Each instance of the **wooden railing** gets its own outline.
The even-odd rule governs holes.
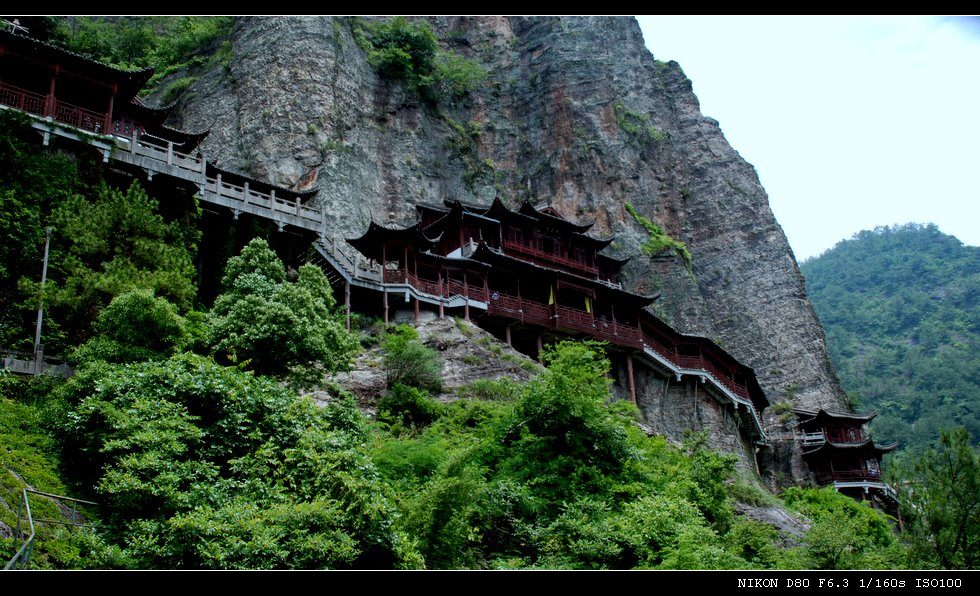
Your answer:
[[[85,130],[100,134],[105,132],[107,117],[107,112],[98,112],[84,108],[34,92],[4,83],[0,83],[0,104],[43,117],[50,117],[57,121]]]
[[[849,436],[846,430],[837,428],[824,428],[823,433],[827,441],[842,444],[859,444],[864,442],[869,438],[863,431],[855,431],[853,437]]]
[[[174,150],[174,143],[144,134],[139,123],[124,117],[109,123],[108,114],[93,111],[4,83],[0,83],[0,104],[4,105],[44,118],[48,118],[74,128],[103,135],[115,135],[113,140],[100,139],[98,142],[125,148],[121,151],[112,151],[111,158],[141,167],[151,172],[158,172],[193,182],[201,188],[203,200],[231,208],[235,214],[245,212],[273,219],[281,226],[287,223],[318,232],[322,226],[322,212],[302,204],[299,198],[288,200],[276,196],[275,188],[266,193],[250,190],[247,182],[239,186],[222,181],[220,173],[214,178],[206,177],[207,163],[202,155],[187,155]],[[106,149],[106,160],[111,157]],[[282,215],[296,216],[297,220]]]
[[[561,266],[573,272],[578,272],[582,271],[596,275],[598,274],[598,268],[581,261],[577,261],[556,253],[548,252],[525,243],[519,242],[513,240],[505,239],[503,243],[504,252],[514,252],[544,260]]]
[[[569,307],[559,305],[555,307],[557,316],[556,320],[558,324],[564,327],[593,333],[596,331],[594,321],[592,314],[585,311],[582,311]]]
[[[405,283],[406,277],[404,269],[384,269],[384,283]]]
[[[106,122],[107,114],[95,112],[66,102],[55,100],[53,114],[51,114],[55,120],[85,130],[99,134],[104,134],[106,131]]]
[[[0,82],[0,104],[37,115],[42,116],[47,116],[47,96],[35,93],[4,83]]]
[[[855,470],[848,470],[818,473],[816,477],[818,484],[824,485],[833,482],[881,482],[881,475],[880,471],[871,471],[860,469]]]

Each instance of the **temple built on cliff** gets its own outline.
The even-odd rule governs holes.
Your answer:
[[[97,150],[116,172],[135,177],[166,176],[182,191],[225,213],[274,222],[281,232],[287,228],[312,243],[311,259],[325,270],[349,317],[352,309],[380,316],[387,322],[399,311],[411,318],[458,316],[477,324],[526,354],[539,355],[544,345],[565,337],[605,341],[624,394],[636,404],[638,367],[646,379],[661,383],[664,404],[669,390],[681,387],[678,399],[692,405],[695,419],[702,399],[722,422],[736,429],[747,456],[759,469],[760,454],[771,445],[760,414],[769,403],[752,370],[708,338],[682,334],[644,308],[658,298],[628,291],[620,272],[626,261],[602,254],[613,238],[595,238],[588,233],[593,224],[572,222],[550,207],[536,207],[526,202],[514,209],[498,199],[483,207],[450,200],[438,205],[418,204],[415,224],[403,226],[370,222],[361,236],[343,241],[327,238],[323,211],[314,204],[315,191],[283,188],[214,166],[198,148],[208,133],[186,133],[165,124],[174,107],[156,108],[145,104],[137,95],[153,74],[151,70],[125,72],[13,31],[0,29],[0,109],[15,110],[24,115],[45,145],[55,142]],[[798,444],[817,484],[833,484],[839,491],[891,505],[894,492],[880,480],[881,454],[894,447],[875,447],[862,427],[871,417],[799,410]],[[44,359],[38,350],[22,367],[37,375],[45,369]]]
[[[767,441],[759,412],[769,404],[752,371],[708,338],[680,334],[644,308],[657,299],[625,290],[619,272],[626,262],[600,253],[613,239],[599,239],[586,234],[593,225],[570,222],[551,208],[536,208],[526,202],[516,209],[507,208],[498,197],[489,207],[479,207],[448,200],[442,205],[417,205],[417,223],[404,227],[371,223],[363,235],[346,241],[362,256],[349,269],[360,273],[353,300],[351,283],[345,281],[345,304],[355,301],[362,309],[379,314],[388,322],[393,309],[409,307],[417,320],[422,308],[435,309],[442,318],[448,311],[474,321],[514,347],[529,354],[539,353],[545,343],[569,336],[608,342],[610,356],[624,364],[627,392],[636,404],[636,361],[678,382],[689,376],[712,391],[722,405],[728,407],[749,441],[762,448]],[[335,267],[340,274],[348,267]]]

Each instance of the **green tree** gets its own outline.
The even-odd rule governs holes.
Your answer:
[[[382,23],[377,23],[369,27],[369,37],[363,37],[364,33],[359,31],[362,44],[368,52],[368,61],[384,77],[404,83],[409,90],[419,92],[424,98],[435,103],[443,96],[454,99],[461,98],[474,89],[487,75],[486,69],[476,62],[453,52],[441,50],[436,36],[427,22],[421,20],[412,22],[401,15]]]
[[[326,277],[317,266],[308,264],[300,267],[297,282],[286,282],[285,269],[265,240],[257,238],[244,247],[240,255],[229,259],[223,280],[224,292],[217,298],[209,317],[209,342],[215,354],[228,361],[241,363],[260,374],[288,376],[301,385],[314,384],[324,373],[347,369],[358,346],[356,338],[346,331]]]
[[[827,346],[844,389],[866,408],[880,411],[871,428],[880,441],[901,441],[902,449],[913,455],[938,441],[941,429],[953,419],[967,428],[975,443],[980,439],[980,400],[974,399],[980,389],[980,320],[980,247],[966,246],[954,237],[943,233],[934,225],[907,224],[861,232],[799,266],[806,277],[808,294],[827,333]]]
[[[609,397],[608,363],[599,344],[592,342],[562,342],[544,351],[544,360],[548,367],[546,371],[526,385],[515,408],[512,422],[500,440],[508,450],[502,463],[511,474],[523,481],[530,481],[555,504],[572,499],[575,494],[608,490],[611,477],[620,474],[628,461],[636,456],[627,439],[626,426],[631,423],[624,417],[611,416],[604,404]]]
[[[82,485],[94,485],[115,539],[140,567],[272,568],[421,566],[421,562],[411,542],[395,529],[396,514],[380,476],[360,447],[365,439],[364,421],[352,400],[338,398],[324,408],[299,397],[274,380],[220,365],[202,356],[182,353],[167,360],[118,365],[99,363],[84,368],[61,391],[66,402],[78,403],[68,421],[64,460]]]
[[[195,224],[200,212],[195,205],[184,220],[166,221],[160,213],[158,202],[147,195],[136,180],[125,193],[103,183],[98,187],[94,201],[74,194],[57,206],[52,214],[57,236],[51,243],[61,248],[52,254],[51,274],[44,292],[54,315],[61,315],[80,338],[87,335],[91,321],[113,297],[134,289],[147,289],[175,304],[181,310],[189,309],[195,296],[193,257],[200,234]],[[24,281],[26,285],[36,289],[36,283]]]
[[[896,473],[900,479],[902,511],[908,522],[904,536],[910,545],[916,566],[950,569],[976,569],[980,550],[980,450],[973,446],[969,433],[962,426],[942,431],[937,447],[930,448]]]
[[[166,359],[189,340],[185,322],[171,303],[164,299],[156,297],[148,290],[135,290],[116,297],[100,314],[94,325],[96,335],[90,339],[74,353],[73,358],[77,363],[96,360],[114,363],[122,363],[149,360]]]
[[[426,22],[411,23],[404,16],[397,16],[384,23],[376,25],[371,29],[370,44],[373,46],[368,55],[369,62],[384,75],[393,79],[404,81],[414,89],[424,79],[430,77],[435,67],[435,59],[438,48],[437,38]]]
[[[0,346],[29,349],[37,306],[37,297],[30,287],[19,287],[19,279],[38,280],[41,272],[44,241],[44,227],[51,224],[49,217],[52,207],[85,188],[79,173],[79,160],[83,167],[89,156],[77,158],[67,153],[48,150],[35,141],[37,133],[31,128],[29,118],[12,110],[0,110],[0,239],[0,320]],[[45,343],[57,350],[58,323],[49,319],[45,321]],[[56,242],[52,248],[57,256],[58,247]]]
[[[818,569],[851,569],[890,568],[899,564],[902,555],[889,517],[866,504],[840,494],[834,488],[825,488],[818,490],[792,487],[783,492],[783,497],[788,505],[804,514],[813,521],[804,539],[806,546],[807,566]]]

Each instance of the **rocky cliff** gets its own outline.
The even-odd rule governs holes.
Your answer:
[[[217,163],[286,186],[315,186],[330,216],[328,235],[358,236],[370,220],[414,222],[414,204],[453,198],[487,205],[496,195],[512,206],[525,199],[549,204],[571,220],[595,221],[594,234],[617,235],[611,253],[629,257],[627,286],[638,292],[662,294],[655,310],[682,331],[711,337],[755,370],[771,401],[838,408],[845,406],[795,260],[755,172],[727,142],[717,121],[702,115],[691,85],[678,64],[659,62],[646,50],[638,24],[631,18],[440,17],[428,19],[443,47],[478,61],[489,73],[479,88],[462,99],[427,102],[377,74],[354,39],[357,22],[346,17],[240,18],[234,28],[231,60],[200,77],[182,99],[180,127],[212,130],[203,148]],[[693,257],[690,273],[680,259],[642,253],[647,233],[624,208],[627,203],[688,246]]]

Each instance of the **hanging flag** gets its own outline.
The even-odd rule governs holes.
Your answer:
[[[589,296],[585,296],[585,304],[586,312],[592,315],[591,300]]]
[[[555,304],[554,288],[553,286],[550,288],[549,305],[551,305]]]

